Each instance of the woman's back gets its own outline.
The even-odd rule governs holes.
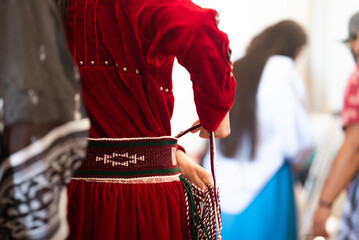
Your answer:
[[[215,11],[198,7],[190,1],[124,0],[70,0],[68,8],[66,22],[66,32],[70,48],[80,69],[83,85],[84,101],[91,119],[91,137],[151,137],[171,135],[170,119],[173,113],[174,101],[172,79],[172,68],[175,55],[181,64],[191,73],[194,89],[194,95],[199,117],[203,126],[210,130],[215,130],[226,113],[223,109],[230,108],[233,101],[235,84],[232,76],[228,54],[229,50],[227,35],[218,30],[215,20]],[[220,82],[225,78],[231,78],[230,82]],[[215,66],[217,71],[212,72]]]

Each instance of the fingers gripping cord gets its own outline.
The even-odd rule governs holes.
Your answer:
[[[216,169],[215,154],[214,133],[210,131],[210,155],[211,169],[214,186],[207,185],[205,192],[192,183],[189,182],[187,178],[179,177],[185,189],[185,194],[187,210],[187,219],[191,227],[192,232],[191,236],[193,240],[201,239],[215,239],[222,240],[222,223],[220,205],[219,191],[216,182]],[[179,138],[190,132],[202,126],[200,124],[196,124],[188,129],[179,133],[175,138]]]

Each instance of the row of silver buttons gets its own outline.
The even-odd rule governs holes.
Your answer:
[[[161,87],[159,88],[160,92],[164,91],[165,93],[171,93],[172,94],[173,93],[173,89],[171,92],[170,91],[168,88],[164,89],[165,88]]]
[[[163,87],[160,87],[159,90],[160,92],[171,93],[172,95],[173,91],[174,90],[170,91],[168,88],[164,89]],[[128,68],[127,67],[123,67],[122,69],[124,73],[128,72]],[[80,66],[84,66],[84,62],[83,61],[79,61],[79,64]],[[93,66],[95,65],[95,61],[90,61],[90,65]],[[105,66],[108,66],[110,62],[106,61],[104,63]],[[136,74],[140,74],[140,73],[139,69],[136,69],[135,72]],[[116,62],[116,67],[118,67],[118,65]]]
[[[128,68],[127,67],[123,67],[122,69],[124,73],[128,72]],[[79,61],[79,66],[84,66],[84,62],[83,61]],[[90,61],[90,65],[92,66],[95,66],[95,61]],[[108,61],[104,61],[104,64],[105,66],[109,66],[109,62]],[[138,69],[136,69],[135,72],[136,74],[140,74],[140,70]],[[119,67],[117,63],[115,64],[117,68]]]

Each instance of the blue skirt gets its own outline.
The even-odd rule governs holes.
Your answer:
[[[251,204],[244,211],[237,215],[222,213],[223,227],[223,239],[228,240],[297,240],[297,227],[295,201],[293,187],[293,176],[289,165],[286,161],[283,165],[267,184]]]

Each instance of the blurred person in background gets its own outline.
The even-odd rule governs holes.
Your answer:
[[[359,56],[359,12],[351,17],[349,24],[349,36],[346,42],[349,46],[357,65],[356,69],[350,77],[346,88],[344,100],[344,106],[342,112],[342,123],[345,134],[344,140],[334,160],[330,171],[320,195],[318,205],[313,218],[313,232],[315,236],[329,237],[326,227],[326,222],[330,216],[333,203],[342,191],[350,184],[346,201],[343,208],[342,218],[340,224],[337,239],[342,240],[358,240],[359,238],[359,147]]]
[[[67,195],[66,186],[75,170],[78,168],[86,154],[89,121],[82,103],[81,96],[80,76],[77,68],[68,49],[59,17],[53,0],[0,0],[0,142],[0,226],[0,239],[65,239],[69,233],[66,219],[67,205]]]
[[[313,145],[308,114],[306,108],[306,91],[304,83],[295,70],[295,61],[307,40],[306,32],[295,21],[285,20],[267,28],[260,33],[251,41],[244,57],[234,63],[234,75],[238,82],[235,103],[230,112],[232,130],[229,138],[218,141],[219,150],[217,152],[218,169],[217,176],[220,189],[223,219],[223,238],[227,240],[243,239],[258,240],[274,239],[279,240],[292,240],[297,239],[296,211],[291,166],[298,164],[311,150]],[[205,166],[208,166],[208,157],[205,157]]]

